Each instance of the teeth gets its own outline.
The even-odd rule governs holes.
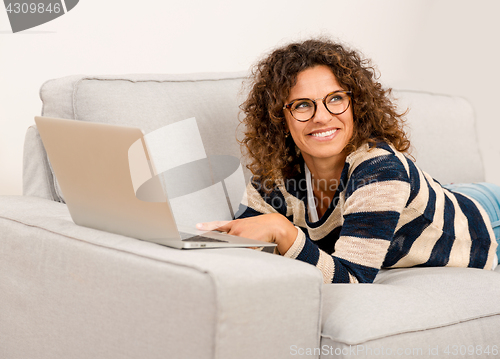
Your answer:
[[[324,137],[329,136],[336,132],[337,131],[336,129],[334,130],[327,131],[325,132],[315,133],[311,134],[312,136],[317,137]]]

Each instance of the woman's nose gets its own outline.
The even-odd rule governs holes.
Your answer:
[[[316,112],[312,119],[311,120],[315,122],[320,122],[324,123],[328,122],[332,119],[333,115],[328,111],[325,105],[322,101],[317,101],[316,104]]]

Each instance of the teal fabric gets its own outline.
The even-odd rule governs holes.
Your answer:
[[[494,184],[483,182],[478,183],[458,184],[445,185],[444,187],[452,191],[464,194],[476,200],[485,210],[489,215],[495,236],[499,245],[497,248],[497,254],[499,258],[499,264],[500,262],[500,187]]]

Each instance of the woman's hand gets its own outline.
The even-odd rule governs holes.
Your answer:
[[[277,213],[270,213],[257,216],[233,220],[234,221],[218,221],[202,223],[198,223],[196,226],[197,229],[206,231],[215,230],[228,233],[229,234],[267,242],[276,243],[279,251],[282,254],[286,253],[296,239],[298,231],[292,223],[282,215]]]

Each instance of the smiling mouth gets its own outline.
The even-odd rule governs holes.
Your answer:
[[[338,129],[333,129],[331,130],[320,132],[311,133],[310,135],[314,137],[325,137],[333,135]]]

